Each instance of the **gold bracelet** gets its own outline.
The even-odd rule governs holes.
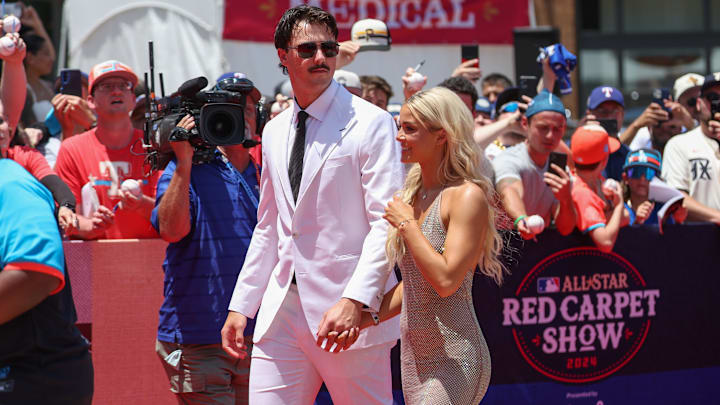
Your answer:
[[[414,221],[414,219],[406,219],[402,221],[398,224],[398,229],[403,229],[405,225],[411,221]]]

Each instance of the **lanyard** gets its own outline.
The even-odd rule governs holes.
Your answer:
[[[230,162],[225,157],[223,160],[228,168],[232,171],[236,173],[242,186],[246,193],[256,210],[258,209],[259,203],[258,199],[252,191],[252,188],[249,186],[242,173],[234,168]],[[255,169],[256,178],[258,178],[258,186],[259,184],[259,174],[258,166],[251,157],[249,164],[253,165]]]

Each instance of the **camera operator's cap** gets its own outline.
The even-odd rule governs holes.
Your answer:
[[[687,91],[694,88],[698,88],[702,86],[704,82],[704,77],[696,73],[688,73],[675,80],[673,87],[673,92],[674,100],[678,100],[681,95]]]
[[[359,76],[353,72],[342,70],[336,70],[333,77],[335,81],[344,86],[348,88],[362,89],[362,87]]]
[[[230,79],[243,79],[247,80],[252,83],[245,73],[238,72],[227,72],[222,75],[216,80],[216,85],[223,80]],[[250,94],[253,100],[259,101],[262,96],[258,89],[254,86],[253,82],[253,88]]]
[[[389,29],[386,23],[380,20],[374,19],[363,19],[354,23],[351,29],[351,41],[360,45],[360,51],[370,50],[389,51],[392,43]]]
[[[716,72],[705,76],[703,84],[702,83],[701,93],[703,93],[709,88],[713,87],[717,85],[720,85],[720,72]]]
[[[590,124],[578,128],[571,137],[571,150],[573,160],[577,163],[586,165],[599,162],[611,153],[617,151],[621,145],[619,140],[609,135],[601,125]]]
[[[629,152],[622,168],[623,171],[632,167],[643,167],[655,169],[659,174],[661,171],[661,164],[662,160],[659,151],[652,149],[643,148],[641,149]]]
[[[481,113],[483,113],[491,115],[493,110],[493,106],[491,102],[485,97],[480,96],[477,100],[475,106],[475,111]]]
[[[522,102],[521,94],[519,88],[515,87],[509,87],[502,91],[497,97],[494,107],[494,118],[496,118],[500,115],[502,108],[506,105],[511,102]]]
[[[587,109],[593,110],[597,108],[602,103],[607,101],[611,101],[615,102],[624,108],[624,98],[621,91],[616,88],[609,86],[599,86],[592,90],[587,102]]]
[[[546,111],[556,112],[561,114],[566,117],[565,107],[559,98],[545,89],[544,89],[528,104],[528,108],[525,114],[526,117],[529,118],[538,113]]]
[[[116,60],[110,60],[108,61],[102,62],[92,67],[89,76],[89,86],[88,93],[92,93],[94,85],[101,80],[111,77],[121,77],[131,82],[134,89],[138,82],[138,78],[130,67]]]

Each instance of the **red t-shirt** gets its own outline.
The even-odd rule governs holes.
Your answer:
[[[586,233],[597,228],[605,226],[607,222],[605,212],[606,205],[602,198],[595,193],[579,176],[575,176],[571,194],[577,215],[577,228],[584,233]]]
[[[19,164],[35,177],[36,179],[40,180],[47,176],[56,174],[49,165],[42,153],[35,149],[25,146],[13,146],[8,149],[7,154],[7,158],[13,160]]]
[[[143,133],[139,130],[134,130],[133,137],[129,145],[122,149],[109,149],[99,141],[95,133],[96,128],[72,137],[62,142],[58,155],[55,168],[59,176],[69,187],[76,197],[79,215],[83,213],[82,187],[90,182],[94,186],[100,204],[112,210],[120,200],[119,191],[122,182],[127,179],[134,179],[142,183],[142,191],[144,195],[155,198],[157,180],[161,173],[156,171],[149,178],[144,175],[144,157],[140,143]],[[147,238],[155,238],[159,236],[152,226],[149,216],[145,217],[138,212],[120,209],[115,212],[114,224],[106,230],[104,239]]]

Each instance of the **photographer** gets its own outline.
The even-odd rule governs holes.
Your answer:
[[[662,176],[670,186],[677,188],[685,194],[684,207],[688,209],[688,221],[710,221],[720,225],[720,156],[720,88],[720,72],[706,76],[701,93],[695,105],[700,123],[698,127],[684,134],[675,136],[667,142],[663,155]]]
[[[226,404],[247,403],[251,344],[248,344],[247,355],[238,360],[225,353],[220,343],[220,333],[227,314],[227,308],[257,220],[260,169],[258,163],[253,161],[247,149],[241,145],[218,146],[207,163],[193,164],[194,147],[186,140],[197,125],[192,115],[185,115],[179,122],[169,138],[175,158],[168,164],[158,182],[157,199],[152,215],[152,223],[162,238],[169,242],[163,267],[165,276],[165,296],[160,312],[156,350],[170,381],[171,389],[180,403],[211,403]],[[256,133],[256,105],[260,100],[260,93],[253,86],[246,98],[244,116],[246,132]],[[252,335],[253,323],[244,330],[246,335]]]

